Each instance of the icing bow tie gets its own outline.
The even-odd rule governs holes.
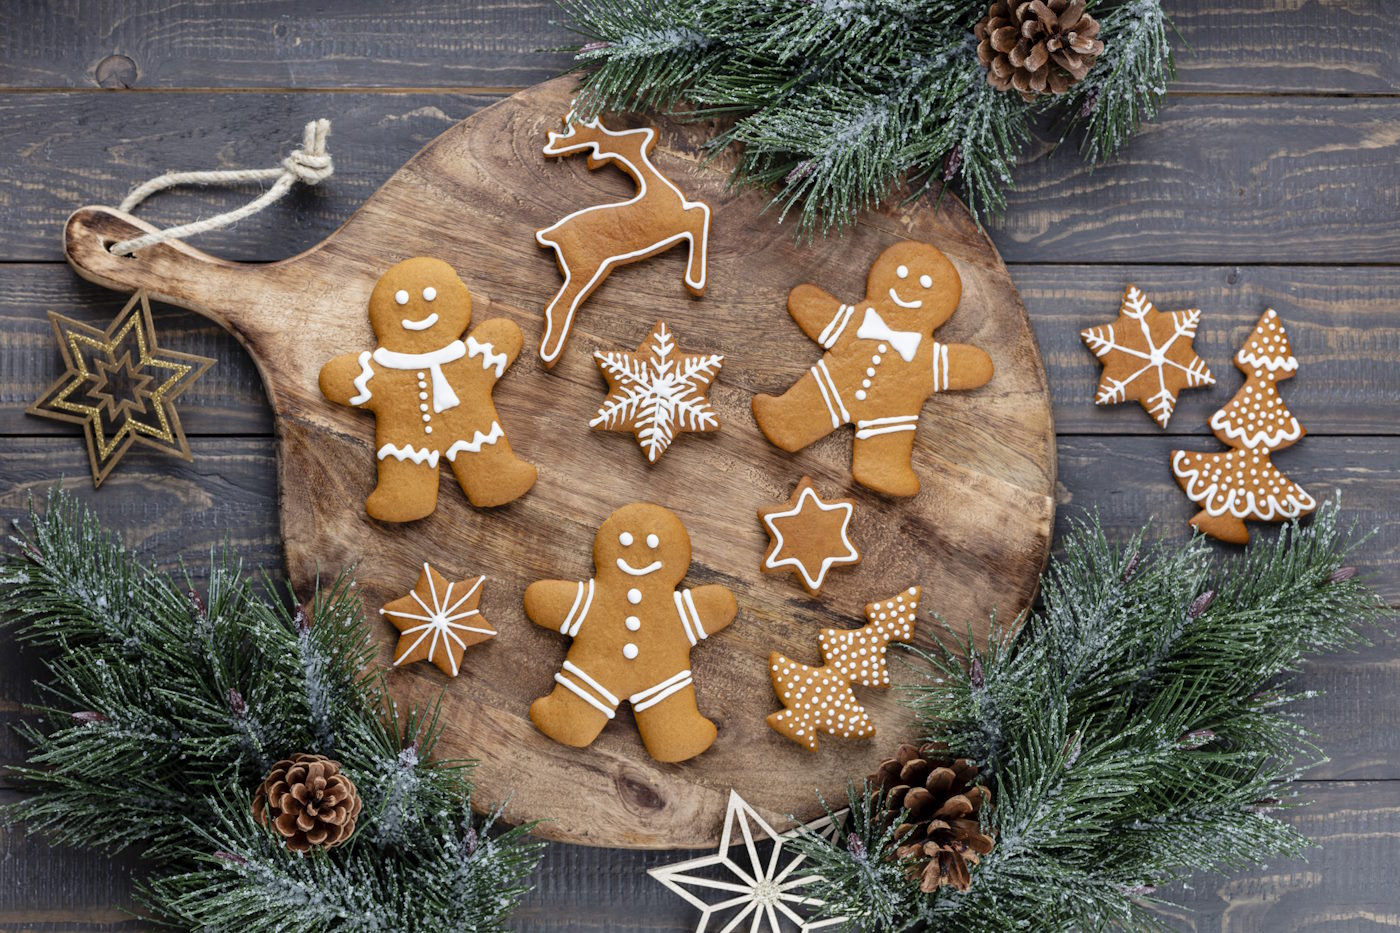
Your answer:
[[[914,356],[922,339],[922,334],[911,331],[901,331],[890,328],[874,308],[867,308],[864,319],[856,334],[857,338],[883,341],[889,344],[907,362],[912,362]]]

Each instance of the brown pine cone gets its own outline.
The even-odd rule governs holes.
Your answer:
[[[1028,103],[1041,94],[1060,94],[1085,77],[1105,47],[1098,37],[1099,23],[1086,13],[1084,0],[995,0],[986,17],[975,26],[978,59],[988,70],[988,83],[998,90],[1017,90]]]
[[[338,762],[320,755],[302,753],[276,763],[256,792],[252,804],[254,818],[261,826],[270,823],[285,840],[287,847],[303,853],[315,845],[329,849],[346,841],[353,832],[362,804],[354,783],[342,772]]]
[[[970,885],[970,867],[993,849],[994,839],[981,831],[979,812],[991,806],[990,790],[973,784],[979,772],[973,761],[948,757],[945,747],[937,743],[918,747],[905,743],[899,747],[894,758],[885,760],[868,780],[873,790],[878,791],[886,824],[903,819],[895,831],[896,857],[908,865],[909,877],[920,879],[920,890],[930,894],[944,884],[965,892]]]

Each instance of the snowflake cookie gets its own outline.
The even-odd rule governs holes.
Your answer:
[[[787,503],[757,510],[771,540],[761,568],[766,574],[791,570],[810,594],[817,595],[831,567],[858,564],[862,557],[849,538],[849,527],[856,503],[851,499],[822,500],[816,492],[809,477],[804,476]]]
[[[651,757],[663,762],[679,762],[700,754],[712,744],[717,734],[715,724],[699,712],[690,667],[690,652],[700,642],[731,624],[738,610],[734,595],[722,585],[709,585],[677,590],[691,563],[690,537],[679,518],[671,511],[651,503],[633,503],[617,510],[601,525],[594,542],[595,577],[585,581],[545,580],[532,583],[523,595],[526,613],[533,623],[573,639],[551,693],[533,702],[528,715],[541,732],[564,745],[588,747],[612,719],[623,700],[629,703],[643,743]]]
[[[891,598],[866,605],[865,613],[870,622],[855,630],[825,629],[818,638],[825,664],[818,668],[790,660],[776,652],[769,656],[771,685],[785,709],[767,716],[769,726],[783,736],[816,752],[819,732],[844,738],[864,738],[875,734],[875,726],[853,693],[852,684],[887,688],[890,684],[886,657],[889,643],[911,641],[922,588],[915,586]]]
[[[451,583],[425,562],[417,583],[410,593],[385,605],[379,612],[402,633],[394,650],[394,667],[422,660],[428,660],[450,676],[457,676],[465,649],[494,637],[497,633],[479,613],[483,576]]]
[[[1122,298],[1118,319],[1113,323],[1083,330],[1080,337],[1101,361],[1103,370],[1095,400],[1096,405],[1111,405],[1135,399],[1164,429],[1168,425],[1181,389],[1215,384],[1215,380],[1204,361],[1196,354],[1192,344],[1201,314],[1199,309],[1159,312],[1136,285],[1129,285]]]
[[[656,463],[678,434],[683,432],[706,433],[720,430],[720,422],[706,395],[723,364],[723,355],[681,354],[666,323],[658,321],[647,339],[634,351],[595,352],[595,358],[609,386],[609,394],[589,425],[596,430],[631,431],[651,463]]]

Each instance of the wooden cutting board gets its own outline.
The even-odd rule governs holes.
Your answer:
[[[426,559],[451,579],[486,574],[482,611],[500,636],[468,651],[456,680],[423,662],[390,673],[398,703],[422,706],[442,695],[444,734],[438,754],[477,758],[475,805],[484,809],[504,801],[511,820],[543,819],[542,836],[591,845],[695,848],[715,841],[731,787],[776,823],[818,814],[817,793],[833,801],[911,732],[911,717],[893,691],[856,688],[879,729],[873,740],[823,739],[815,755],[775,734],[763,719],[777,708],[765,664],[771,651],[819,665],[818,630],[860,626],[864,604],[921,584],[924,609],[986,638],[991,613],[1008,625],[1031,601],[1048,551],[1054,508],[1055,444],[1045,372],[1024,308],[996,251],[954,197],[873,213],[844,235],[800,245],[760,193],[727,191],[726,164],[702,165],[701,146],[715,128],[660,121],[656,163],[689,195],[714,210],[707,295],[697,301],[683,289],[684,249],[617,270],[581,308],[567,350],[553,371],[539,365],[541,312],[561,283],[553,253],[537,247],[532,233],[584,205],[626,199],[635,188],[615,169],[588,172],[583,159],[547,160],[539,151],[569,105],[573,79],[559,79],[521,92],[452,127],[410,160],[332,236],[301,255],[270,265],[237,265],[172,242],[118,258],[103,246],[152,228],[105,206],[82,208],[67,223],[66,254],[81,276],[115,290],[147,288],[156,299],[195,310],[234,331],[258,364],[275,414],[280,453],[281,521],[289,572],[298,592],[309,593],[317,573],[355,563],[369,611],[409,591]],[[374,347],[365,308],[371,287],[389,265],[415,255],[437,256],[454,266],[473,293],[475,323],[500,315],[516,320],[526,335],[525,348],[494,394],[515,451],[539,467],[539,482],[526,497],[499,509],[474,510],[446,472],[436,514],[405,526],[368,519],[362,503],[375,482],[372,416],[328,403],[317,389],[318,370],[332,356]],[[537,578],[590,578],[594,531],[615,508],[641,499],[675,510],[692,535],[694,558],[684,586],[721,582],[737,593],[739,617],[691,655],[700,706],[719,725],[719,738],[707,753],[677,766],[648,758],[625,708],[588,750],[569,749],[538,734],[526,716],[530,701],[549,692],[567,644],[525,619],[521,594]],[[953,260],[963,279],[963,303],[937,337],[979,345],[992,355],[996,376],[981,390],[936,396],[925,407],[913,461],[924,487],[912,500],[882,497],[851,483],[849,428],[793,456],[766,442],[753,420],[749,402],[755,392],[781,393],[821,356],[785,312],[788,289],[810,281],[851,302],[863,295],[867,267],[882,249],[902,237],[933,242]],[[637,347],[657,318],[668,321],[685,351],[724,353],[726,363],[710,396],[724,424],[717,434],[682,435],[654,467],[628,433],[590,432],[587,423],[606,393],[592,351]],[[805,473],[825,496],[853,496],[857,502],[852,531],[864,563],[832,571],[819,599],[809,597],[791,576],[759,573],[767,540],[755,509],[784,501]],[[398,633],[376,622],[384,664]],[[911,681],[914,672],[897,658],[891,666],[896,684]]]

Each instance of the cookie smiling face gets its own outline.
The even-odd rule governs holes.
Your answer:
[[[946,321],[957,307],[961,292],[960,279],[951,263],[941,252],[927,244],[906,241],[892,245],[881,254],[872,266],[867,281],[867,300],[876,306],[891,326],[928,333]]]
[[[617,510],[602,525],[595,539],[594,557],[599,579],[610,578],[631,581],[630,585],[657,585],[672,590],[685,576],[691,557],[689,536],[680,521],[668,510],[645,503],[634,503]]]
[[[395,352],[424,353],[443,347],[460,336],[468,327],[471,317],[471,298],[467,288],[448,264],[438,259],[419,257],[398,263],[389,269],[373,288],[369,308],[371,324],[380,345]]]

